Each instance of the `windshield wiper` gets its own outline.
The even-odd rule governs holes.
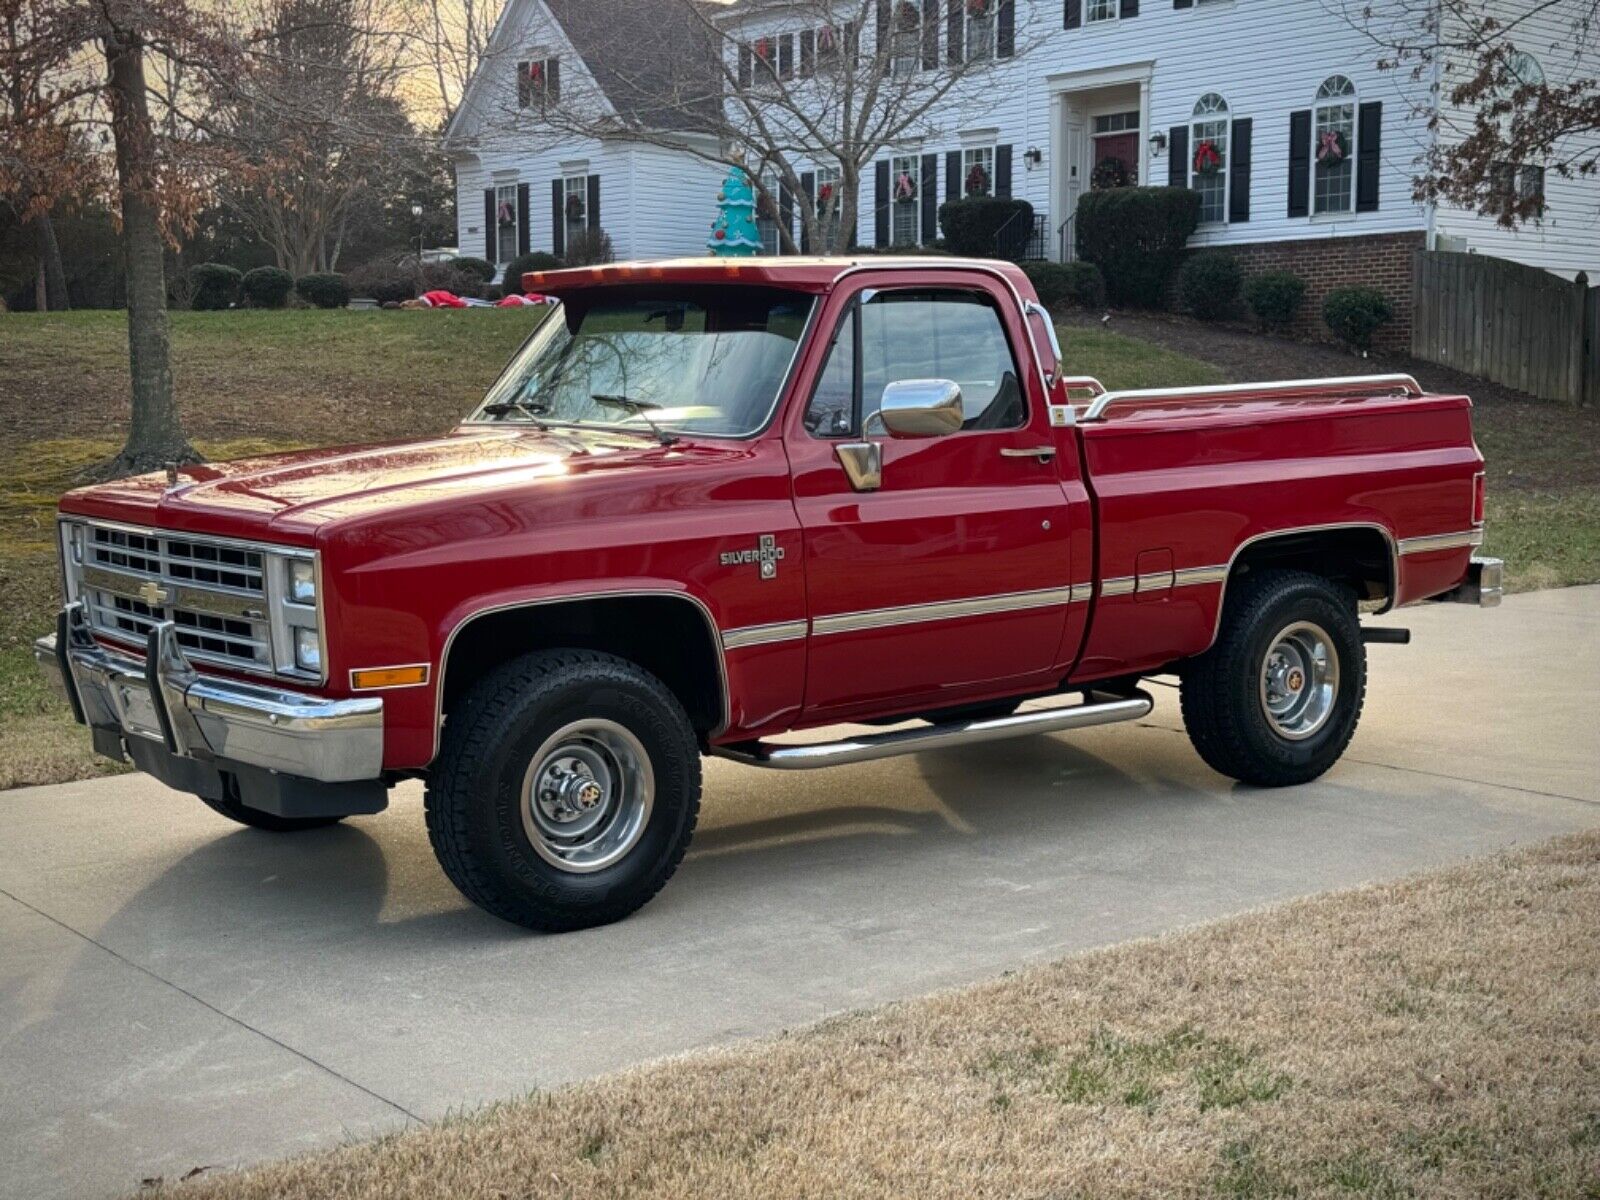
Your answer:
[[[655,402],[645,401],[618,394],[593,393],[591,399],[601,404],[621,408],[644,421],[662,446],[670,446],[677,441],[678,437],[662,428],[650,414],[651,410],[661,409],[661,405]]]
[[[501,416],[515,412],[523,414],[538,425],[540,417],[548,414],[550,410],[548,405],[533,401],[519,399],[517,400],[499,401],[484,405],[482,411],[488,415]]]

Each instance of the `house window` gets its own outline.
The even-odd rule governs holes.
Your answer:
[[[1335,214],[1352,212],[1354,207],[1356,138],[1356,88],[1347,77],[1336,75],[1326,80],[1318,90],[1314,110],[1311,172],[1312,171],[1313,214]]]
[[[961,192],[962,198],[985,197],[993,194],[994,166],[994,147],[964,149],[962,156],[962,174]]]
[[[857,41],[854,22],[845,22],[839,25],[823,25],[816,30],[815,35],[817,66],[818,71],[838,69],[844,63],[847,54],[854,54],[857,50]]]
[[[541,59],[520,61],[516,65],[518,96],[518,106],[522,109],[535,108],[542,111],[559,102],[560,92],[559,59],[553,56]]]
[[[1085,17],[1086,23],[1114,20],[1118,14],[1118,0],[1087,0]]]
[[[996,31],[997,11],[1000,0],[964,0],[965,10],[965,55],[968,62],[989,60],[996,56]]]
[[[1216,93],[1208,93],[1195,105],[1190,134],[1190,187],[1201,196],[1200,224],[1221,223],[1226,219],[1228,196],[1228,165],[1230,122],[1229,109],[1226,100]]]
[[[762,245],[761,254],[775,256],[782,254],[782,241],[779,230],[779,183],[775,173],[765,171],[760,178],[760,187],[757,191],[757,211],[756,224]]]
[[[842,203],[840,188],[841,173],[838,167],[819,167],[816,172],[816,197],[815,202],[821,243],[831,252],[840,252],[843,248],[839,237]]]
[[[1489,183],[1494,213],[1507,217],[1516,209],[1531,203],[1531,208],[1524,210],[1535,216],[1543,215],[1545,190],[1545,168],[1541,165],[1501,161],[1490,164]]]
[[[518,185],[514,183],[500,184],[495,188],[496,216],[495,246],[497,264],[508,264],[517,254],[519,224]]]
[[[921,68],[922,54],[922,15],[921,10],[913,0],[899,0],[894,9],[890,47],[890,74],[895,77],[906,77],[914,74]]]
[[[587,207],[588,175],[566,177],[563,183],[564,193],[563,218],[565,235],[563,244],[569,248],[574,244],[574,239],[580,236],[589,228]]]
[[[893,157],[891,164],[891,244],[895,246],[915,246],[921,243],[920,215],[921,211],[920,195],[922,183],[919,157],[913,155]]]

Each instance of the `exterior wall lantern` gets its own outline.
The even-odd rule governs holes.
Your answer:
[[[1157,131],[1150,136],[1149,141],[1150,153],[1152,158],[1158,157],[1166,151],[1169,136],[1163,131]]]

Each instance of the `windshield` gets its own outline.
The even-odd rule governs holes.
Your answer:
[[[772,411],[814,302],[809,295],[772,289],[720,285],[658,292],[605,290],[578,296],[554,310],[494,386],[471,420],[626,427],[648,434],[669,430],[718,436],[740,436],[759,431]]]

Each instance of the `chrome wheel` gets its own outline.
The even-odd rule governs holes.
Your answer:
[[[1340,672],[1338,653],[1329,634],[1317,624],[1301,621],[1288,626],[1273,638],[1261,669],[1259,690],[1262,709],[1275,732],[1286,739],[1299,740],[1312,736],[1326,724],[1333,712],[1338,692]]]
[[[654,776],[649,757],[639,740],[623,726],[609,720],[591,719],[569,723],[547,738],[533,757],[522,784],[521,813],[523,828],[535,851],[549,864],[570,873],[591,873],[616,863],[636,845],[647,826],[654,801]]]

